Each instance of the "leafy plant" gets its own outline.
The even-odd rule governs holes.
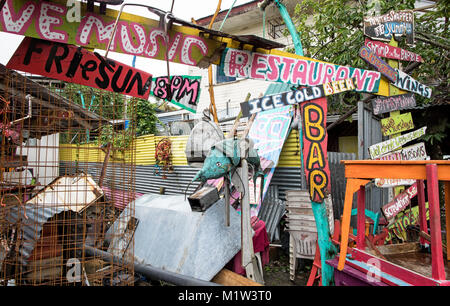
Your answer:
[[[300,34],[305,56],[341,65],[368,69],[373,70],[367,63],[358,56],[359,49],[364,44],[363,25],[363,17],[369,15],[370,11],[374,9],[377,2],[378,15],[384,14],[392,10],[414,9],[415,0],[377,1],[321,0],[305,0],[297,4],[293,18],[297,25],[297,29]],[[421,55],[425,61],[411,73],[412,77],[432,87],[435,96],[448,97],[450,63],[449,58],[449,7],[447,1],[439,1],[435,11],[423,14],[415,13],[415,22],[416,42],[415,46],[407,46],[403,38],[399,42],[399,47],[406,49]],[[341,113],[349,108],[362,98],[360,93],[349,92],[341,95],[334,96],[329,101],[330,111]],[[417,104],[428,103],[427,99],[417,95]],[[403,62],[403,68],[412,63]]]

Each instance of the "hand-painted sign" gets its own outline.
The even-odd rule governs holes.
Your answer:
[[[261,166],[264,171],[263,192],[262,198],[258,203],[257,207],[251,209],[251,215],[257,215],[263,200],[268,190],[270,183],[279,160],[282,149],[286,139],[289,133],[294,111],[292,106],[285,106],[256,114],[254,121],[249,131],[248,135],[249,139],[253,141],[255,150],[256,148],[261,161]]]
[[[387,136],[403,132],[414,128],[414,126],[411,113],[404,113],[406,114],[401,114],[396,116],[392,116],[387,118],[381,119],[381,129],[383,136]]]
[[[151,89],[151,94],[159,98],[167,100],[168,98],[168,90],[172,96],[170,102],[191,112],[196,113],[198,103],[200,96],[200,90],[201,76],[195,76],[184,75],[180,76],[170,76],[171,81],[168,88],[168,79],[166,76],[153,78],[153,81]]]
[[[80,15],[84,17],[77,21],[71,17],[70,8],[66,6],[68,1],[62,0],[43,1],[37,0],[6,0],[0,15],[0,30],[6,32],[62,43],[77,45],[90,49],[106,49],[113,30],[118,11],[107,9],[105,14],[99,14],[88,11],[85,3],[80,3]],[[166,46],[164,30],[160,29],[158,21],[123,12],[117,26],[117,31],[111,46],[111,51],[140,56],[154,59],[165,60],[166,56],[166,48],[168,48],[168,61],[189,65],[198,65],[201,60],[210,57],[222,47],[222,43],[201,37],[199,31],[188,27],[173,26],[169,32],[169,46]]]
[[[139,98],[147,99],[150,93],[150,89],[152,80],[152,75],[148,73],[120,63],[113,60],[107,60],[99,55],[76,46],[58,43],[26,37],[11,58],[7,65],[8,68],[45,76],[55,79],[98,88]]]
[[[409,146],[402,149],[383,156],[376,159],[380,160],[425,160],[428,158],[427,155],[424,142],[421,142],[414,145]],[[410,185],[414,184],[415,180],[409,179],[396,179],[376,178],[373,183],[378,187],[393,187],[397,186]]]
[[[432,91],[430,87],[427,86],[422,84],[405,73],[397,69],[395,69],[397,72],[397,79],[394,83],[393,85],[401,89],[402,89],[419,94],[427,98],[431,98]]]
[[[326,126],[327,106],[327,98],[321,98],[301,104],[301,110],[303,122],[303,141],[304,145],[303,150],[305,174],[311,200],[317,203],[323,203],[324,199],[331,193],[331,188],[330,173],[327,155],[327,138],[328,138]]]
[[[356,79],[347,79],[345,80],[335,81],[312,87],[305,87],[297,90],[271,95],[241,103],[241,108],[243,116],[249,116],[255,113],[289,105],[298,104],[302,102],[320,98],[322,97],[355,89]]]
[[[411,132],[385,141],[371,146],[369,148],[369,152],[373,160],[385,154],[393,151],[399,148],[405,144],[424,135],[427,127],[426,126]]]
[[[377,41],[371,40],[367,38],[365,40],[365,45],[373,52],[378,56],[397,60],[408,61],[423,62],[421,56],[413,52],[400,48],[392,46],[388,44]]]
[[[406,36],[407,44],[414,44],[414,14],[412,10],[405,10],[403,11],[391,11],[386,14],[378,16],[365,16],[363,21],[364,25],[364,35],[372,38],[381,40],[390,41],[392,37],[392,35],[397,36]]]
[[[391,202],[387,204],[382,207],[382,211],[384,215],[387,220],[391,220],[393,218],[400,212],[406,208],[410,203],[412,198],[416,196],[417,194],[417,183],[415,183],[412,185],[407,189],[395,197]]]
[[[183,76],[171,76],[171,83],[167,85],[167,77],[152,78],[151,74],[110,59],[106,59],[97,54],[75,46],[58,43],[26,37],[11,58],[7,66],[8,68],[18,70],[78,84],[98,88],[147,100],[150,94],[163,99],[168,99],[167,90],[171,91],[172,97],[171,102],[190,111],[195,113],[199,98],[201,77]]]
[[[227,48],[222,54],[220,69],[221,73],[227,76],[232,77],[249,78],[274,82],[279,82],[296,85],[315,86],[334,81],[344,80],[350,78],[356,78],[356,90],[366,92],[377,92],[380,82],[380,74],[379,72],[343,66],[322,62],[304,59],[286,57],[270,54],[257,53],[245,50],[240,50]]]
[[[389,79],[390,81],[395,82],[397,78],[397,74],[395,70],[395,69],[390,66],[384,61],[376,55],[366,46],[362,46],[360,49],[359,53],[360,57],[373,66],[383,75]]]
[[[394,237],[395,236],[403,241],[407,241],[406,229],[408,225],[413,225],[418,224],[419,210],[419,206],[415,206],[410,209],[405,210],[401,212],[397,215],[395,220],[392,224],[387,227],[389,232],[387,237],[386,237],[385,243],[391,242]],[[426,202],[426,219],[429,220],[429,211],[428,202]]]
[[[415,97],[413,93],[409,93],[407,94],[399,95],[395,96],[385,97],[378,96],[372,100],[373,112],[375,115],[389,112],[398,110],[409,109],[416,106],[416,102]]]

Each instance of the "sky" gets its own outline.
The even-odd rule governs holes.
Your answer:
[[[197,19],[214,14],[219,0],[174,0],[173,16],[188,21],[192,18]],[[5,66],[23,39],[23,36],[1,32],[0,30],[0,40],[2,43],[2,47],[0,51],[0,62]],[[141,57],[136,57],[136,68],[143,70],[155,76],[167,75],[166,61],[149,59]],[[172,5],[172,0],[125,0],[125,3],[145,4],[169,12]],[[157,19],[156,15],[149,12],[146,8],[134,6],[125,6],[124,11],[130,13],[153,19]],[[108,57],[131,66],[133,60],[133,56],[121,54],[113,52],[109,52]],[[175,63],[170,63],[170,75],[188,74],[188,66]],[[235,6],[252,1],[246,0],[222,0],[221,6],[221,10],[229,9],[233,5]],[[108,6],[109,9],[119,10],[121,6]],[[97,50],[100,54],[105,55],[104,51]]]

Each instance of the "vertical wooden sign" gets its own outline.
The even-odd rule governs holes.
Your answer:
[[[327,105],[327,98],[321,98],[301,104],[301,111],[303,122],[303,139],[304,145],[303,150],[305,174],[311,200],[317,203],[323,203],[324,199],[331,193],[330,174],[327,155],[327,131],[326,127]]]

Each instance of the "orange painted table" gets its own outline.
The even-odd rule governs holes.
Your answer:
[[[424,185],[424,180],[427,180],[427,189],[430,217],[432,277],[427,279],[407,272],[400,271],[397,266],[385,262],[383,266],[392,271],[415,284],[435,284],[446,285],[450,284],[446,279],[444,261],[443,259],[439,202],[438,181],[443,181],[445,186],[445,204],[446,212],[450,212],[450,161],[437,160],[415,161],[391,161],[369,160],[353,160],[349,161],[342,161],[345,165],[345,176],[347,180],[342,222],[340,251],[337,269],[342,271],[346,262],[353,197],[354,192],[358,192],[357,239],[355,249],[360,258],[367,259],[370,255],[364,252],[365,243],[364,236],[365,185],[375,178],[398,179],[415,179],[418,183],[419,217],[421,231],[428,232],[426,219]],[[447,260],[450,260],[450,213],[446,213]],[[410,280],[415,278],[415,282]]]

